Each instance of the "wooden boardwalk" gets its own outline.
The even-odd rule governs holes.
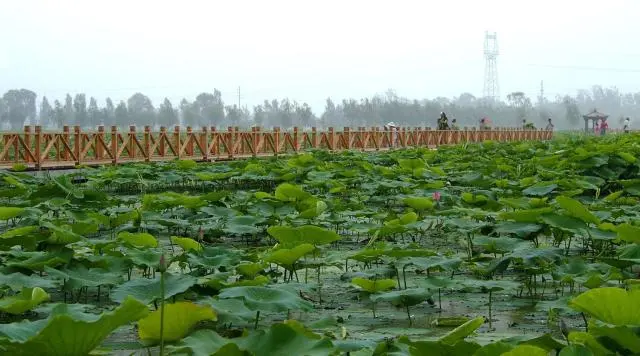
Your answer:
[[[330,128],[323,132],[314,128],[307,130],[294,128],[290,131],[283,131],[276,127],[268,131],[256,127],[246,132],[232,126],[221,132],[214,127],[197,130],[177,126],[171,131],[164,128],[154,132],[149,126],[138,132],[135,126],[131,126],[128,131],[120,131],[114,125],[109,132],[102,126],[93,131],[84,131],[79,127],[65,127],[59,132],[43,132],[40,126],[25,126],[24,131],[17,133],[1,133],[0,148],[0,168],[10,168],[17,164],[24,164],[30,169],[66,169],[78,166],[114,165],[135,162],[150,162],[180,159],[190,159],[198,161],[218,161],[260,157],[271,157],[313,149],[324,149],[332,152],[345,150],[374,151],[412,147],[437,147],[443,145],[480,142],[488,140],[501,141],[548,140],[552,138],[552,131],[499,128],[483,131],[474,128],[451,131],[440,131],[429,128],[400,128],[395,132],[386,131],[378,127],[353,129],[346,127],[340,131]]]

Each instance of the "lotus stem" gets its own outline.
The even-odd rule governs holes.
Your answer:
[[[259,310],[256,312],[256,316],[254,324],[254,330],[257,330],[258,326],[259,319],[260,315],[260,311]]]

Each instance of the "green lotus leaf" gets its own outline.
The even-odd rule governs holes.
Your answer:
[[[147,306],[132,298],[128,298],[113,311],[97,315],[77,315],[77,313],[68,313],[65,304],[58,305],[53,311],[49,319],[45,319],[32,322],[24,322],[0,325],[0,334],[8,337],[0,340],[0,348],[8,355],[59,356],[83,356],[88,354],[102,343],[111,332],[119,327],[140,319],[149,313]]]
[[[253,286],[242,286],[238,287],[227,288],[221,291],[218,297],[221,299],[230,299],[228,298],[242,299],[247,306],[252,309],[257,311],[261,310],[263,311],[284,312],[290,310],[311,310],[314,305],[304,300],[294,293],[281,289],[271,287]]]
[[[66,280],[66,284],[71,288],[90,287],[97,287],[103,285],[116,285],[121,282],[122,278],[121,273],[115,272],[111,272],[98,268],[87,269],[84,265],[76,265],[72,268],[66,268],[58,270],[47,266],[44,267],[45,272],[51,276],[60,279]]]
[[[143,303],[148,304],[161,297],[160,280],[160,275],[157,275],[155,279],[139,278],[126,282],[113,289],[110,295],[111,299],[116,302],[121,302],[130,296],[135,298]],[[196,278],[189,275],[174,275],[169,273],[165,273],[165,298],[169,298],[178,294],[186,291],[196,283]]]
[[[201,251],[202,249],[202,245],[198,242],[190,238],[184,237],[171,236],[171,242],[179,246],[184,250],[182,251]]]
[[[585,223],[600,224],[600,219],[586,208],[583,204],[576,200],[565,196],[557,196],[556,201],[568,214],[585,222]]]
[[[409,288],[407,289],[394,291],[377,294],[372,296],[371,299],[374,302],[384,301],[389,302],[396,306],[411,306],[416,305],[425,301],[431,297],[433,293],[424,288]]]
[[[310,244],[302,244],[290,249],[284,248],[278,249],[272,252],[264,258],[265,261],[277,264],[285,267],[291,269],[292,267],[299,259],[315,250],[314,246]]]
[[[424,197],[408,197],[403,200],[404,204],[418,211],[424,211],[428,210],[433,209],[434,205],[434,203],[432,199]]]
[[[34,288],[23,288],[21,292],[16,295],[0,299],[0,310],[11,314],[18,315],[34,308],[38,305],[50,299],[50,297],[41,287],[36,287]]]
[[[529,187],[523,190],[522,193],[523,195],[534,196],[545,196],[549,194],[555,190],[559,186],[556,184],[541,183]]]
[[[535,346],[527,345],[520,345],[507,352],[502,354],[502,356],[548,356],[548,352],[541,348]]]
[[[194,356],[227,355],[235,355],[233,354],[227,354],[228,350],[224,350],[224,347],[231,345],[238,346],[233,343],[235,341],[221,336],[212,330],[205,329],[196,331],[184,338],[179,342],[173,345],[167,345],[165,349],[169,355],[190,355]]]
[[[588,314],[601,321],[618,326],[640,326],[640,295],[640,289],[634,289],[627,291],[623,289],[614,287],[599,288],[592,289],[581,294],[570,301],[569,306],[574,309]]]
[[[237,324],[241,324],[244,322],[252,320],[255,318],[255,311],[250,310],[241,299],[215,299],[209,298],[202,301],[204,303],[208,304],[215,310],[218,317],[218,322],[224,324],[230,323]]]
[[[316,339],[310,337],[289,325],[283,324],[274,324],[266,331],[259,331],[239,340],[234,340],[240,349],[250,351],[256,356],[288,356],[293,355],[322,356],[331,354],[334,348],[332,342],[327,338]]]
[[[177,302],[172,304],[164,303],[164,327],[162,335],[164,338],[165,342],[170,342],[179,341],[189,333],[197,323],[207,320],[218,320],[215,311],[209,306],[196,304],[189,302]],[[157,344],[161,339],[160,327],[161,323],[162,307],[138,321],[138,334],[140,339],[146,344]]]
[[[357,286],[363,290],[369,293],[377,293],[386,291],[397,287],[396,281],[392,279],[383,279],[373,280],[355,277],[351,281],[352,284]]]
[[[498,341],[493,343],[488,344],[478,349],[472,356],[491,356],[502,355],[507,352],[511,351],[515,347],[511,345],[503,342]]]
[[[126,231],[118,234],[118,239],[132,246],[140,248],[149,247],[154,248],[158,246],[158,242],[155,237],[148,233],[131,233]]]
[[[4,206],[6,207],[0,207],[0,220],[9,220],[17,217],[21,215],[25,210],[24,208],[16,207],[8,207]]]
[[[453,346],[454,345],[470,335],[474,332],[484,324],[484,317],[477,317],[477,318],[470,320],[459,326],[445,335],[440,338],[439,341],[444,344]]]
[[[633,226],[629,224],[625,223],[620,225],[616,228],[618,238],[623,241],[635,243],[640,244],[640,227]]]
[[[11,290],[16,291],[20,291],[24,288],[33,288],[37,287],[46,288],[54,288],[59,284],[54,281],[50,279],[46,279],[39,276],[35,274],[28,276],[24,274],[20,273],[13,273],[11,274],[0,274],[0,286],[8,286]]]

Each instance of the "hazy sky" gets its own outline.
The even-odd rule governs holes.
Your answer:
[[[640,91],[640,23],[640,0],[561,0],[511,1],[501,0],[433,1],[287,0],[183,1],[111,0],[107,1],[77,0],[0,0],[0,93],[12,88],[28,88],[54,99],[62,99],[66,93],[83,92],[102,101],[107,95],[116,100],[125,99],[137,91],[148,94],[157,106],[165,95],[174,101],[218,88],[227,103],[237,102],[237,86],[242,87],[242,104],[256,104],[266,98],[283,97],[308,102],[320,112],[327,96],[337,99],[368,96],[394,88],[399,95],[415,98],[459,95],[462,91],[481,96],[483,83],[483,42],[485,30],[496,31],[501,52],[498,63],[501,96],[513,91],[523,91],[532,97],[538,95],[542,79],[549,97],[598,84],[617,87],[625,91]]]

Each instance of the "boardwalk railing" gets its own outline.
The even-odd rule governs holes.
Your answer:
[[[7,167],[20,163],[38,169],[72,167],[78,165],[95,165],[158,161],[177,159],[191,159],[200,161],[225,160],[241,158],[273,156],[297,152],[307,149],[325,149],[330,151],[353,150],[370,151],[409,147],[436,147],[442,145],[479,142],[487,140],[502,141],[550,140],[553,132],[542,130],[527,130],[508,128],[495,128],[487,131],[469,128],[453,131],[440,131],[429,128],[399,128],[394,133],[378,127],[353,129],[346,127],[340,132],[331,127],[323,132],[314,128],[304,131],[294,127],[292,131],[282,131],[276,127],[269,131],[254,127],[249,131],[241,131],[235,126],[219,132],[215,127],[197,129],[177,127],[170,131],[163,127],[157,132],[153,132],[149,126],[138,132],[133,125],[128,131],[120,131],[114,125],[109,132],[102,125],[95,131],[84,131],[78,126],[72,128],[65,126],[61,132],[44,132],[40,126],[25,126],[23,133],[2,133],[0,144],[0,166]]]

